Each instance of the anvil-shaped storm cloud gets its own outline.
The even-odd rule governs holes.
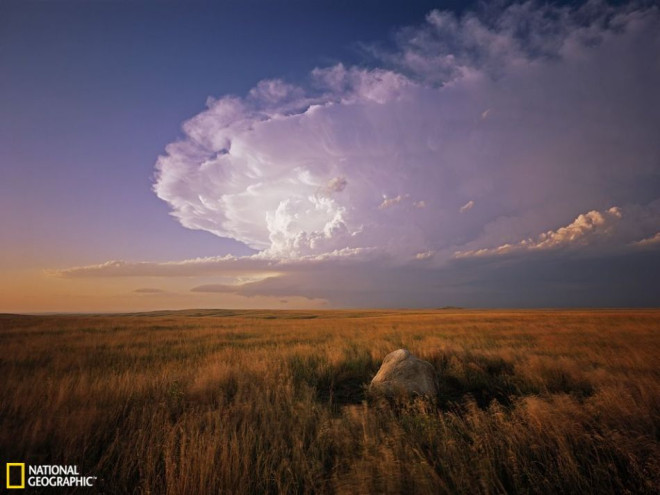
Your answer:
[[[431,11],[423,26],[399,32],[397,50],[373,51],[383,67],[367,69],[340,65],[312,70],[307,87],[294,86],[281,80],[262,81],[243,98],[228,96],[208,100],[208,109],[183,124],[185,138],[169,145],[157,164],[156,194],[169,203],[182,225],[238,240],[272,258],[294,258],[341,251],[348,255],[360,250],[382,251],[404,260],[422,253],[449,254],[513,243],[571,223],[580,214],[633,204],[642,211],[658,198],[660,151],[657,132],[660,127],[660,15],[657,8],[609,8],[591,3],[577,10],[526,3],[496,13],[469,14],[462,17]],[[634,232],[641,238],[657,233],[659,222],[651,222]],[[640,221],[623,215],[622,224]]]

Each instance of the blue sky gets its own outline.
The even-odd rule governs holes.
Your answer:
[[[430,306],[501,306],[658,305],[660,151],[654,131],[660,123],[658,10],[653,4],[516,4],[485,8],[464,2],[372,1],[132,2],[3,1],[0,5],[0,224],[2,228],[2,311],[75,311],[237,306],[249,307]],[[172,265],[196,269],[171,275]]]
[[[12,230],[2,244],[17,247],[4,262],[42,263],[44,267],[75,262],[92,263],[108,257],[164,259],[247,252],[241,245],[200,232],[183,230],[167,216],[168,208],[151,193],[154,161],[165,145],[179,136],[181,123],[203,109],[207,97],[228,94],[242,95],[263,78],[284,77],[294,81],[304,79],[311,68],[347,61],[350,65],[366,62],[359,43],[386,41],[397,27],[417,22],[437,3],[421,1],[404,2],[256,1],[201,2],[153,1],[64,1],[36,2],[11,0],[0,3],[0,106],[3,110],[0,138],[3,177],[0,195],[5,231]],[[40,248],[46,241],[50,249],[45,253]],[[76,249],[85,244],[94,249]]]

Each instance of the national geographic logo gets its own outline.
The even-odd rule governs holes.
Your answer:
[[[6,462],[6,489],[24,489],[28,487],[92,487],[96,481],[97,476],[91,476],[81,475],[77,465],[27,465],[26,463]]]
[[[6,489],[21,489],[25,488],[25,463],[6,463]]]

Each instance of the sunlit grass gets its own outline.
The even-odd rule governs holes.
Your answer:
[[[0,316],[0,452],[4,458],[30,463],[77,464],[85,472],[99,476],[98,487],[105,493],[660,493],[660,364],[660,311],[473,311],[332,312],[200,311],[118,316]],[[436,405],[419,402],[390,407],[369,401],[365,389],[386,354],[402,346],[434,365],[441,389]]]

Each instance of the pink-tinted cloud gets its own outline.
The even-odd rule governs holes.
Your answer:
[[[308,87],[295,86],[280,80],[263,80],[244,98],[228,96],[208,100],[208,109],[184,123],[184,138],[167,146],[157,165],[156,194],[171,205],[173,214],[185,226],[240,240],[272,259],[295,259],[354,249],[382,252],[401,260],[415,259],[419,252],[450,253],[513,243],[566,224],[582,212],[603,211],[613,204],[646,205],[658,197],[651,185],[657,178],[660,151],[654,129],[660,128],[660,67],[654,62],[660,50],[660,15],[657,9],[634,6],[595,8],[592,3],[576,9],[530,2],[461,17],[434,10],[423,25],[399,32],[397,50],[373,50],[379,69],[348,68],[342,65],[312,70]]]
[[[513,244],[504,244],[496,247],[465,251],[457,251],[454,257],[468,257],[501,255],[519,252],[539,250],[551,250],[565,248],[585,247],[599,241],[606,240],[613,236],[617,225],[623,217],[620,207],[613,207],[605,211],[599,212],[594,210],[578,216],[573,222],[566,226],[558,229],[545,232],[534,238],[525,239]]]
[[[469,210],[474,207],[475,202],[471,200],[470,200],[459,209],[459,213],[463,213]]]
[[[632,243],[636,246],[644,248],[656,247],[660,247],[660,232],[657,232],[656,234],[647,238]]]

